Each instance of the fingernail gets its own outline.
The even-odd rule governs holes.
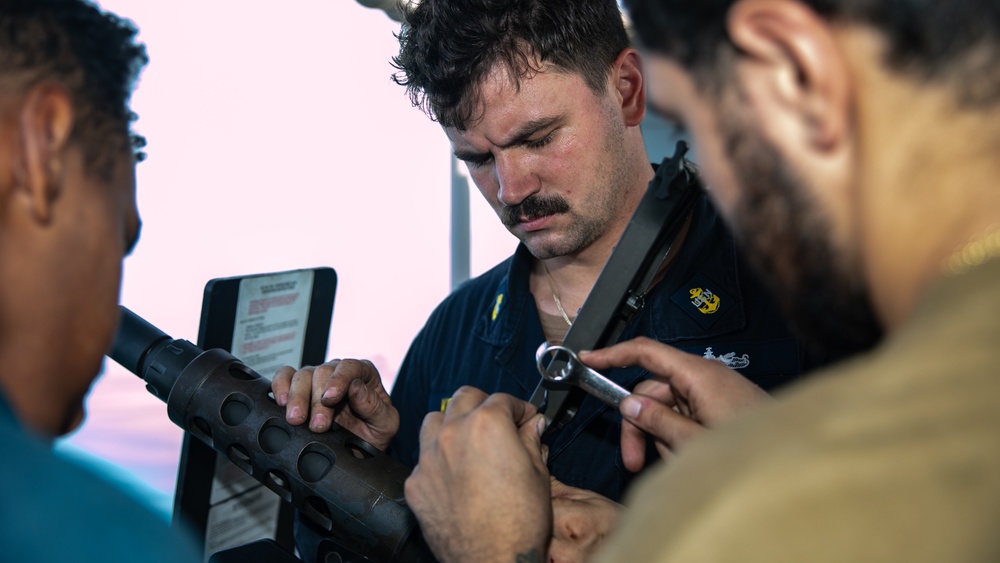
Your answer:
[[[538,419],[536,422],[536,430],[539,436],[543,435],[546,428],[546,422],[545,417],[541,415],[537,415]]]
[[[315,414],[309,427],[314,430],[322,429],[325,425],[327,421],[327,417],[322,414]]]
[[[639,416],[641,409],[641,403],[638,399],[631,397],[626,397],[621,404],[620,411],[626,418],[635,419]]]
[[[304,413],[300,407],[293,407],[287,416],[291,419],[297,419],[304,418]]]
[[[328,388],[324,393],[322,397],[323,400],[328,400],[335,399],[337,394],[336,389],[334,388]]]
[[[284,393],[279,395],[276,399],[277,404],[280,406],[284,406],[287,404],[288,394]]]

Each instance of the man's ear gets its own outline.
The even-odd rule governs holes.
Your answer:
[[[631,127],[640,125],[644,117],[646,109],[645,87],[639,54],[634,48],[626,48],[620,53],[613,66],[612,75],[613,85],[619,97],[626,125]]]
[[[75,118],[71,96],[63,87],[51,83],[43,83],[31,88],[22,101],[18,114],[20,150],[20,162],[15,164],[16,170],[15,181],[25,204],[36,220],[46,223],[51,220],[53,204],[59,196],[64,180],[64,163]]]
[[[784,0],[738,0],[728,12],[727,27],[731,41],[741,53],[739,76],[756,109],[766,113],[757,117],[763,120],[775,118],[785,120],[779,126],[792,126],[800,129],[788,133],[818,149],[825,151],[832,149],[841,141],[849,126],[851,75],[831,29],[821,17],[803,3]]]

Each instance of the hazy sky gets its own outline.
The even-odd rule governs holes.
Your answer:
[[[346,0],[289,0],[282,2],[219,0],[102,0],[100,5],[136,22],[151,58],[132,103],[140,118],[135,128],[148,138],[148,159],[138,166],[139,206],[143,221],[141,242],[126,263],[121,302],[174,337],[196,341],[203,288],[208,279],[320,266],[336,268],[339,278],[328,356],[370,358],[391,383],[408,346],[431,310],[449,291],[449,231],[450,149],[440,128],[411,106],[401,87],[390,81],[398,25],[381,13]],[[69,442],[123,466],[160,491],[173,491],[181,433],[167,418],[165,405],[147,393],[140,380],[110,361],[90,397],[88,422]],[[516,244],[478,194],[472,194],[472,271],[475,276],[505,257]]]

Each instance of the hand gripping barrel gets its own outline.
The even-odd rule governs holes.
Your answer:
[[[270,382],[222,349],[202,350],[188,341],[173,339],[123,306],[121,324],[109,357],[146,381],[148,391],[167,403],[168,417],[176,424],[213,448],[296,508],[342,547],[347,560],[415,562],[434,561],[421,536],[415,516],[405,503],[402,486],[410,471],[355,435],[334,423],[330,431],[316,435],[305,426],[290,426],[284,419],[284,408],[277,405],[271,395]]]

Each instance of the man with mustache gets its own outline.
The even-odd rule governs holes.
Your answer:
[[[406,86],[413,102],[441,124],[457,158],[467,165],[473,182],[520,245],[511,258],[456,291],[439,306],[412,345],[393,388],[392,401],[403,417],[391,449],[409,466],[417,463],[419,422],[427,412],[441,410],[443,404],[462,384],[527,398],[540,381],[533,354],[543,341],[561,342],[653,177],[639,126],[646,112],[643,72],[638,53],[630,45],[616,1],[516,0],[503,2],[426,0],[407,12],[400,37],[397,81]],[[644,335],[675,344],[696,355],[747,356],[743,374],[769,390],[801,373],[809,358],[775,313],[777,307],[743,265],[731,237],[707,199],[700,202],[671,249],[660,278],[647,297],[645,310],[626,327],[623,338]],[[618,500],[633,475],[618,452],[618,413],[589,396],[571,423],[549,438],[549,460],[558,479]],[[646,376],[644,370],[611,370],[607,375],[629,389]],[[691,294],[699,289],[707,296],[701,302]]]
[[[995,358],[1000,329],[1000,191],[994,185],[1000,171],[996,154],[1000,128],[1000,9],[996,3],[972,0],[879,2],[863,0],[626,0],[626,7],[647,50],[651,105],[689,131],[714,199],[803,330],[824,342],[886,331],[877,348],[787,389],[774,401],[733,417],[755,399],[744,381],[667,346],[643,338],[581,356],[595,369],[637,363],[656,375],[620,406],[627,427],[646,429],[665,447],[689,424],[717,425],[631,492],[628,512],[599,561],[996,561],[1000,555],[994,524],[1000,517],[1000,369]],[[549,477],[532,407],[513,397],[465,388],[455,395],[444,414],[428,414],[421,433],[421,457],[405,493],[441,561],[544,561],[552,523],[547,497]]]

